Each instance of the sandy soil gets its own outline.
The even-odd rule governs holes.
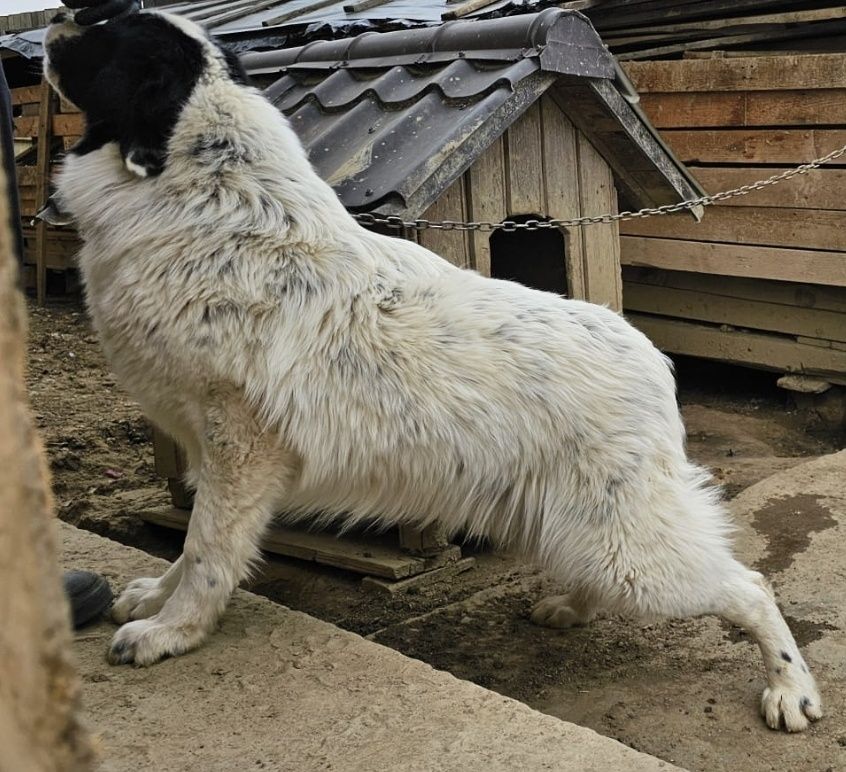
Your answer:
[[[477,556],[477,568],[448,581],[391,599],[363,591],[356,576],[294,561],[271,560],[250,588],[272,599],[364,635],[469,680],[693,770],[716,769],[729,761],[751,771],[777,769],[783,744],[759,725],[736,666],[740,653],[752,649],[742,633],[710,620],[666,623],[644,627],[606,619],[574,632],[539,631],[526,618],[531,604],[551,588],[543,577],[507,556],[492,555],[482,547],[467,546],[464,553]],[[70,303],[39,309],[31,305],[30,382],[33,404],[47,446],[61,519],[172,560],[180,551],[181,535],[142,523],[135,514],[140,507],[167,505],[165,486],[155,476],[148,429],[136,405],[114,385],[80,306]],[[679,362],[680,393],[692,456],[710,468],[732,496],[767,476],[843,447],[843,435],[811,415],[793,410],[786,395],[774,387],[774,376],[701,363]],[[759,565],[769,573],[785,569],[815,531],[827,527],[825,510],[814,510],[814,502],[791,502],[809,516],[789,523],[775,511],[761,521],[759,530],[775,545]],[[846,730],[838,732],[830,721],[818,730],[824,751],[814,750],[812,770],[846,769]],[[827,628],[786,609],[802,644],[816,641]],[[694,697],[680,698],[675,684],[693,680],[698,684]],[[733,721],[728,748],[716,741]],[[703,648],[703,636],[714,644]]]

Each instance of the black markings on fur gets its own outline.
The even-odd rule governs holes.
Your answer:
[[[204,309],[202,317],[202,321],[205,325],[210,323],[211,312],[208,304]]]
[[[810,673],[806,665],[803,663],[802,667],[802,671],[806,674]]]
[[[780,655],[783,660],[788,663],[792,663],[792,659],[790,655],[786,652],[782,651]]]
[[[780,667],[779,667],[777,668],[776,669],[776,674],[781,675],[783,671],[784,670]]]
[[[238,164],[250,163],[252,159],[247,149],[235,143],[230,139],[210,136],[199,136],[191,148],[190,153],[193,157],[213,167],[218,174],[223,171],[222,167],[233,163]]]
[[[49,44],[48,53],[52,68],[57,74],[61,91],[86,114],[87,131],[72,152],[82,156],[110,142],[117,142],[123,156],[152,176],[162,172],[166,162],[168,142],[183,106],[190,96],[203,71],[204,59],[202,44],[160,16],[149,14],[134,14],[105,24],[86,28],[82,34],[74,37],[61,37]]]
[[[202,563],[202,558],[198,556],[195,559],[195,564],[197,564],[198,565]]]
[[[270,213],[274,207],[274,204],[270,197],[262,193],[259,197],[259,203],[260,207],[265,214]]]
[[[209,588],[215,588],[217,585],[217,581],[215,578],[209,577],[207,581]]]
[[[610,497],[615,496],[618,490],[624,483],[623,478],[619,477],[612,477],[607,479],[605,484],[606,492]]]
[[[395,310],[403,301],[403,290],[397,286],[389,290],[382,289],[383,294],[377,302],[377,307],[383,312],[389,313]]]
[[[800,708],[803,709],[803,710],[811,705],[811,701],[807,696],[803,696],[800,701]]]
[[[239,57],[236,53],[219,42],[215,40],[216,45],[221,51],[224,57],[229,74],[234,82],[246,85],[250,85],[250,80],[241,62]]]

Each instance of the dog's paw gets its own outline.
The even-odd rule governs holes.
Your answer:
[[[109,663],[113,665],[126,664],[134,664],[138,666],[148,666],[168,657],[178,656],[198,646],[202,640],[202,634],[182,626],[177,626],[158,621],[154,618],[131,621],[123,625],[113,637],[107,656]]]
[[[797,684],[772,686],[765,689],[762,696],[761,712],[768,726],[772,729],[784,729],[789,732],[798,732],[806,729],[810,722],[818,720],[822,717],[822,707],[820,697],[812,680],[808,679],[809,683],[803,685]]]
[[[153,616],[159,612],[170,595],[161,589],[161,581],[157,578],[140,578],[131,582],[113,604],[111,612],[112,619],[120,625],[132,620],[146,619]]]
[[[585,624],[590,620],[590,616],[574,608],[569,594],[544,598],[533,607],[531,614],[531,621],[540,626],[562,629]]]

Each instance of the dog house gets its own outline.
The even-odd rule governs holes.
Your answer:
[[[618,204],[637,208],[677,202],[698,194],[697,186],[667,150],[635,104],[636,94],[586,18],[577,13],[551,9],[540,13],[486,21],[459,21],[408,31],[366,34],[350,39],[314,42],[299,48],[248,54],[242,60],[251,76],[266,87],[266,94],[291,121],[309,150],[312,162],[351,211],[398,215],[406,219],[499,221],[511,218],[567,218],[616,212]],[[522,279],[552,291],[621,308],[618,226],[608,223],[565,232],[531,231],[496,233],[426,230],[404,234],[461,266],[494,276]]]
[[[634,208],[674,203],[701,194],[697,186],[663,144],[635,104],[635,93],[587,19],[577,13],[551,9],[541,13],[486,21],[459,21],[408,31],[365,34],[354,38],[313,42],[302,47],[247,54],[241,58],[248,72],[290,121],[306,146],[314,165],[351,211],[438,221],[568,218],[617,212],[618,205]],[[507,231],[409,230],[396,236],[415,239],[457,265],[573,297],[622,308],[619,234],[617,224],[600,224],[569,230]],[[435,531],[400,533],[400,545],[410,554],[376,566],[371,548],[341,555],[336,542],[318,544],[319,535],[284,530],[273,532],[271,549],[394,579],[443,564],[443,555],[456,556]],[[184,461],[168,437],[155,437],[157,468],[168,480],[176,506],[188,509],[192,503],[181,482]],[[171,512],[156,521],[184,527],[187,515]],[[397,559],[418,562],[402,568],[396,572]]]

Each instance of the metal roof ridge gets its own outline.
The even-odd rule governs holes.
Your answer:
[[[550,7],[542,12],[489,20],[454,20],[437,26],[387,32],[366,32],[352,38],[330,41],[314,41],[302,47],[244,54],[242,61],[247,70],[253,72],[283,71],[289,67],[323,69],[387,66],[447,61],[453,59],[507,60],[514,61],[528,57],[539,57],[542,70],[564,74],[612,79],[615,75],[614,60],[587,18],[581,13]],[[573,50],[579,50],[583,55],[574,63]]]

